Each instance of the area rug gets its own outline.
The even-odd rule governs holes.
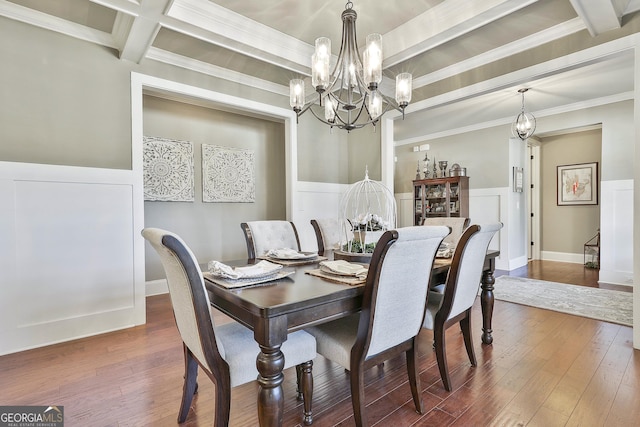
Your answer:
[[[494,293],[495,299],[581,316],[628,326],[632,326],[633,320],[633,294],[626,292],[551,282],[519,277],[501,276],[496,279]]]

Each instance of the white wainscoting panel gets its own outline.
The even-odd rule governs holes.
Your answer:
[[[349,184],[320,183],[316,182],[307,182],[299,181],[296,186],[297,190],[298,210],[294,212],[294,216],[291,220],[294,222],[300,238],[301,249],[307,251],[318,251],[317,244],[314,230],[310,223],[310,219],[325,218],[335,218],[339,217],[340,202],[343,194],[348,190]]]
[[[1,265],[0,272],[0,355],[140,324],[145,322],[144,279],[144,262],[140,248],[142,221],[136,213],[142,204],[141,181],[130,171],[0,162],[0,198],[4,201],[0,211],[0,229],[5,237],[0,244]]]
[[[414,225],[414,206],[413,193],[396,193],[395,195],[397,210],[397,217],[398,227],[408,227]]]
[[[490,243],[489,248],[500,251],[500,255],[496,260],[496,269],[506,270],[510,270],[511,263],[509,258],[508,235],[509,232],[519,232],[516,230],[511,230],[508,223],[507,208],[507,195],[509,188],[496,188],[474,189],[469,190],[469,194],[470,224],[476,224],[502,222],[504,226],[494,237]]]
[[[633,285],[633,180],[620,180],[618,181],[601,181],[601,195],[600,199],[601,213],[600,225],[601,237],[601,253],[599,277],[599,282],[611,284]]]

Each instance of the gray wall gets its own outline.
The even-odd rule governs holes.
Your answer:
[[[8,161],[124,169],[131,169],[131,129],[130,72],[132,64],[118,60],[114,51],[52,32],[0,17],[0,56],[4,59],[0,71],[0,127],[2,134],[0,146],[0,160]]]
[[[601,166],[602,131],[598,129],[589,131],[566,134],[541,139],[540,155],[541,159],[541,192],[540,196],[542,213],[541,230],[541,250],[545,251],[578,254],[583,252],[583,244],[595,235],[600,225],[600,205],[570,206],[557,206],[557,166],[562,165],[596,162]]]
[[[471,189],[505,187],[509,185],[509,178],[508,169],[510,128],[506,126],[501,126],[411,144],[396,147],[395,152],[397,160],[395,167],[394,180],[394,192],[399,193],[413,192],[412,182],[415,178],[418,159],[420,161],[421,169],[425,153],[429,154],[429,170],[433,173],[432,164],[434,157],[437,161],[444,160],[448,161],[448,167],[455,163],[467,168],[467,174],[470,178],[469,183]],[[413,147],[429,143],[429,152],[413,152]]]
[[[261,102],[289,109],[289,101],[287,97],[146,59],[140,64],[120,60],[116,51],[13,20],[0,17],[0,52],[3,62],[0,72],[0,126],[2,137],[0,145],[0,160],[20,162],[122,169],[131,169],[131,115],[130,76],[133,71]],[[298,130],[299,159],[298,163],[299,179],[304,181],[348,183],[348,140],[340,130],[332,133],[308,114],[302,117]]]

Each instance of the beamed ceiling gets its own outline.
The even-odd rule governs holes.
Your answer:
[[[419,122],[429,135],[445,135],[452,126],[470,126],[482,122],[502,122],[520,109],[519,87],[531,87],[527,95],[527,110],[546,114],[568,105],[575,105],[597,99],[623,98],[634,91],[634,56],[629,49],[567,61],[557,61],[559,57],[640,31],[635,14],[640,8],[639,0],[355,0],[352,5],[358,14],[357,26],[358,42],[363,47],[366,35],[374,32],[383,34],[385,81],[383,88],[391,88],[395,74],[407,71],[414,75],[414,93],[405,121],[397,126],[396,140],[410,141]],[[295,77],[308,77],[314,41],[319,35],[331,38],[334,56],[338,53],[341,29],[340,15],[345,6],[345,0],[306,1],[290,0],[60,0],[0,0],[0,15],[114,49],[121,60],[137,63],[153,60],[238,82],[288,97],[288,81]],[[288,107],[288,100],[284,97],[281,107]]]

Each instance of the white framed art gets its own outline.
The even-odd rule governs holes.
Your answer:
[[[202,158],[203,202],[225,202],[248,203],[255,202],[255,182],[254,161],[255,155],[253,150],[202,144]]]
[[[144,201],[175,201],[194,202],[194,172],[193,143],[188,141],[181,141],[157,137],[143,136],[143,175]]]

